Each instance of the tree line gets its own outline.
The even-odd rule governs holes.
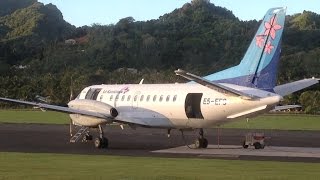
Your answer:
[[[175,69],[182,68],[199,75],[205,75],[239,64],[261,21],[240,21],[231,11],[213,4],[206,0],[194,0],[173,11],[154,20],[144,21],[136,21],[131,17],[124,18],[115,24],[104,25],[94,24],[77,28],[64,21],[61,12],[52,4],[44,5],[35,0],[21,1],[3,0],[3,7],[11,7],[6,9],[0,7],[0,96],[30,100],[34,100],[36,95],[49,96],[54,104],[65,104],[70,98],[70,94],[76,95],[83,87],[94,84],[122,83],[137,83],[144,77],[146,83],[185,82],[173,73]],[[287,17],[283,38],[283,46],[278,78],[279,84],[310,77],[320,77],[320,48],[320,18],[318,14],[307,11]],[[286,97],[285,102],[291,104],[303,104],[306,112],[315,113],[320,111],[319,98],[320,85],[317,85],[305,91]],[[136,69],[138,72],[131,72],[130,68]]]

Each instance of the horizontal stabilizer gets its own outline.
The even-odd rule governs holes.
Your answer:
[[[289,83],[277,86],[274,88],[274,92],[282,96],[285,96],[297,91],[298,91],[313,85],[319,83],[319,81],[320,79],[312,78],[308,78],[310,79],[305,79]]]
[[[202,85],[219,92],[221,93],[235,95],[233,96],[238,96],[245,99],[254,99],[259,98],[242,92],[241,92],[234,89],[230,88],[218,83],[212,82],[206,79],[190,73],[180,69],[179,69],[175,71],[176,75],[178,75]]]

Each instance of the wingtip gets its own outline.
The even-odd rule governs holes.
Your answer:
[[[187,71],[185,71],[181,69],[178,69],[174,71],[177,75],[185,73]]]

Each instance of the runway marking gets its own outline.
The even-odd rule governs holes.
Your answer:
[[[240,146],[230,145],[219,145],[219,147],[216,145],[209,145],[207,149],[190,149],[186,146],[182,146],[174,148],[159,150],[153,151],[151,152],[155,153],[188,154],[203,156],[214,156],[214,157],[218,156],[229,157],[250,156],[283,157],[295,157],[316,158],[320,158],[320,148],[302,147],[284,147],[268,146],[263,149],[257,149],[251,148],[245,149]]]

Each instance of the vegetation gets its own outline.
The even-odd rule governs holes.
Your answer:
[[[34,0],[1,0],[0,8],[0,96],[29,100],[33,100],[37,94],[46,97],[50,96],[52,103],[59,104],[65,104],[70,98],[70,94],[77,94],[86,85],[105,83],[137,83],[144,77],[146,83],[181,82],[172,72],[177,68],[183,68],[199,75],[205,75],[238,64],[249,44],[260,22],[254,21],[241,21],[228,10],[214,5],[207,0],[194,0],[177,9],[154,20],[146,21],[136,21],[131,17],[122,18],[117,24],[103,25],[96,24],[76,28],[63,20],[61,12],[52,4],[44,5]],[[320,18],[318,14],[307,11],[287,17],[283,40],[283,48],[279,73],[278,83],[282,83],[314,76],[320,78]],[[299,93],[286,98],[286,103],[294,104],[299,103],[304,105],[306,112],[311,113],[316,113],[320,111],[320,96],[313,96],[320,93],[320,84],[310,89],[301,98]],[[138,69],[138,73],[132,72],[128,68]]]
[[[226,128],[238,128],[247,129],[245,128],[254,129],[264,129],[285,130],[320,130],[320,117],[319,115],[315,115],[293,114],[269,114],[267,115],[260,116],[250,119],[249,119],[248,123],[247,120],[243,119],[244,120],[237,121],[230,123],[225,124],[221,127]]]
[[[134,157],[100,156],[76,155],[50,154],[5,153],[0,153],[0,178],[5,179],[100,179],[191,179],[256,179],[316,179],[320,174],[318,170],[320,168],[319,164],[311,163],[276,162],[260,161],[217,160],[213,159],[154,158]]]

